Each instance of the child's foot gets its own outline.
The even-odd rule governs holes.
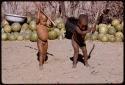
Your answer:
[[[85,65],[87,67],[89,67],[90,66],[86,60]]]
[[[76,68],[76,64],[75,63],[72,67],[72,68]]]
[[[39,65],[39,69],[42,70],[43,70],[43,65]]]

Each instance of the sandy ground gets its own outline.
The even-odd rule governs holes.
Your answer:
[[[2,44],[2,82],[7,84],[14,83],[122,83],[123,81],[123,43],[110,43],[93,42],[89,41],[87,43],[87,48],[89,53],[92,48],[93,44],[94,43],[95,43],[95,48],[92,52],[91,57],[89,60],[90,67],[85,67],[83,63],[79,62],[78,61],[77,68],[73,69],[72,66],[72,62],[70,58],[71,57],[73,56],[73,51],[70,40],[55,40],[53,41],[49,41],[49,47],[48,52],[53,54],[54,56],[47,55],[49,56],[48,60],[46,64],[44,64],[44,69],[41,71],[38,66],[37,56],[36,55],[37,51],[24,46],[30,46],[36,48],[37,48],[37,46],[35,42],[25,41],[3,41]]]

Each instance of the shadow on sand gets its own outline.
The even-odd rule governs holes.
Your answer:
[[[37,59],[39,62],[39,52],[37,52]],[[49,60],[48,59],[48,56],[46,56],[45,61]]]
[[[84,59],[83,60],[84,56],[82,54],[78,54],[78,60],[76,61],[83,63],[85,66]],[[89,60],[91,58],[91,54],[95,47],[95,43],[89,53],[88,58]],[[73,61],[73,57],[70,57],[70,60]]]

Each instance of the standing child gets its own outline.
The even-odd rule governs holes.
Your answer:
[[[41,10],[39,10],[36,15],[36,17],[37,29],[36,29],[38,37],[37,44],[38,48],[38,52],[39,64],[41,70],[42,68],[44,63],[47,55],[48,43],[48,32],[46,24],[47,22],[47,18],[44,14],[39,11]]]

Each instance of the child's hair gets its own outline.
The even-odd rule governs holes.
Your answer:
[[[88,15],[86,14],[80,14],[79,16],[79,20],[84,19],[88,19]]]
[[[80,14],[78,19],[78,23],[83,19],[89,20],[88,19],[88,15],[86,14]],[[88,23],[85,27],[86,30],[88,27]]]

